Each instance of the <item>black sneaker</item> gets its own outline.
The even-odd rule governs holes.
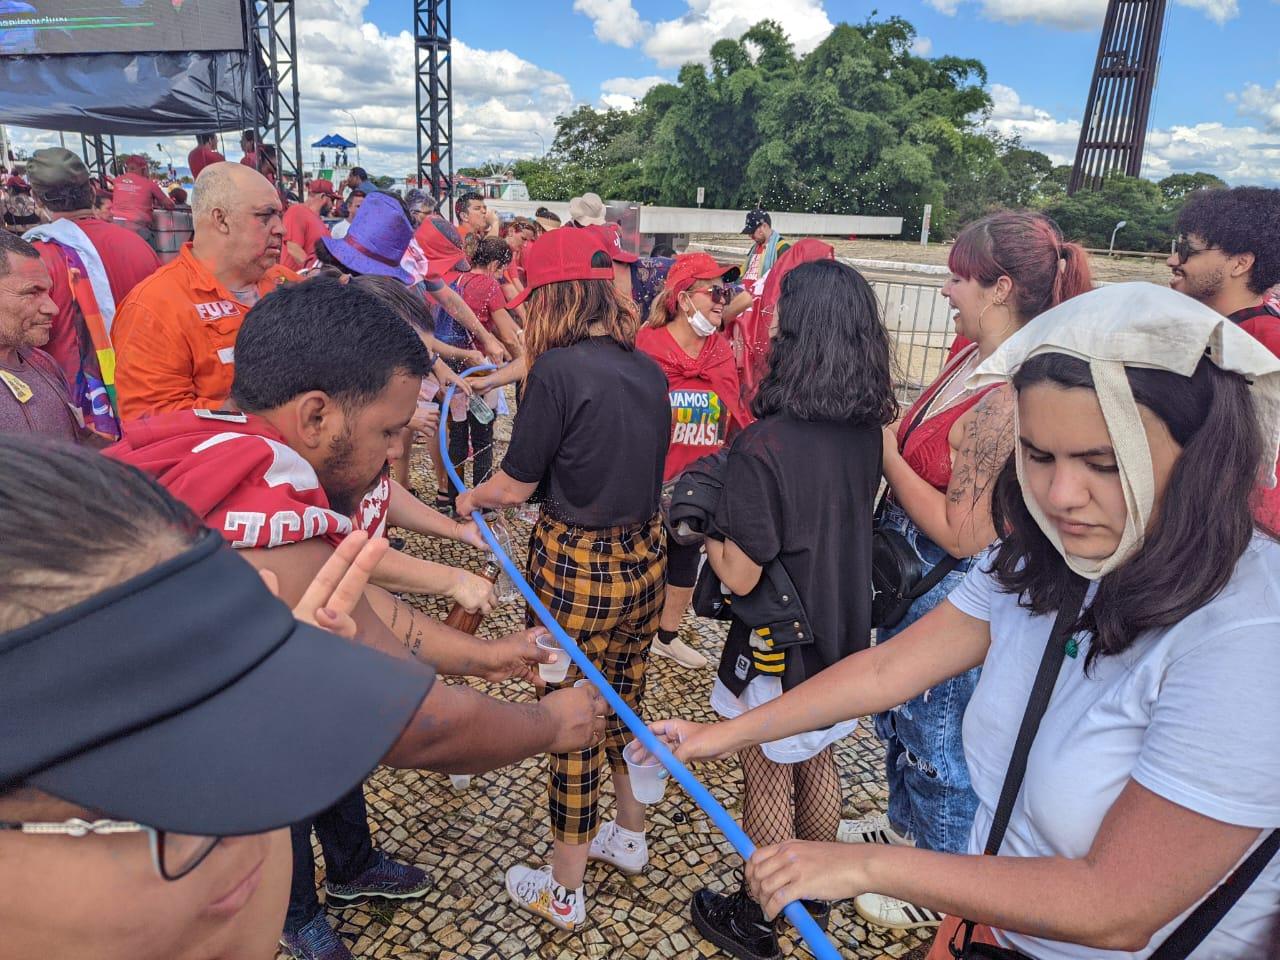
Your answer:
[[[802,900],[801,904],[825,933],[829,928],[832,906],[829,901],[807,900]]]
[[[781,956],[779,944],[772,924],[766,920],[760,906],[752,900],[743,884],[736,892],[726,895],[705,888],[696,892],[691,901],[691,913],[694,926],[705,939],[739,960],[775,960]]]
[[[417,867],[394,860],[380,850],[376,850],[374,864],[348,883],[334,883],[327,880],[324,885],[327,904],[347,906],[350,902],[367,898],[406,899],[421,897],[435,886],[425,871]]]

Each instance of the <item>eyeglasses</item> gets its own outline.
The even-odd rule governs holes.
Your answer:
[[[104,820],[88,821],[77,817],[61,822],[24,822],[0,821],[0,831],[12,831],[30,835],[82,837],[89,835],[104,835],[145,832],[148,836],[153,864],[158,874],[166,881],[177,881],[197,868],[220,841],[221,837],[196,836],[163,831],[133,822]]]
[[[690,296],[694,293],[706,293],[711,299],[714,304],[727,305],[732,301],[732,290],[728,287],[724,285],[715,285],[710,287],[696,288],[689,289]]]
[[[1180,263],[1185,264],[1188,260],[1194,256],[1217,248],[1213,246],[1208,246],[1200,248],[1193,247],[1188,237],[1184,235],[1180,235],[1177,239],[1174,246],[1174,251],[1178,258]]]

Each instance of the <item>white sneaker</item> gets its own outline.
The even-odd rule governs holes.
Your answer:
[[[897,930],[909,930],[921,928],[931,928],[939,926],[943,917],[934,911],[914,905],[902,900],[874,893],[864,893],[854,898],[854,906],[857,913],[866,922],[876,926]]]
[[[581,887],[574,892],[553,880],[551,864],[536,868],[523,865],[517,865],[508,869],[505,879],[506,891],[516,905],[551,922],[560,929],[572,931],[586,922],[583,891]]]
[[[631,836],[623,836],[623,832],[613,820],[603,824],[591,843],[589,849],[589,859],[608,863],[624,874],[632,875],[639,874],[648,863],[647,843],[641,834],[639,840],[633,839],[637,835],[630,831],[625,831]]]
[[[837,841],[844,843],[871,843],[906,846],[914,846],[910,838],[897,833],[893,828],[886,813],[853,820],[841,820],[837,830]]]
[[[668,643],[664,643],[656,637],[652,644],[652,650],[655,654],[672,660],[688,668],[699,669],[705,668],[708,663],[707,658],[693,649],[677,636]]]

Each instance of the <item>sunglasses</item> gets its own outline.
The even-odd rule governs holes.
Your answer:
[[[1192,245],[1188,237],[1184,235],[1180,235],[1177,239],[1174,245],[1174,253],[1178,256],[1179,262],[1184,264],[1194,256],[1218,248],[1211,246],[1197,248]]]
[[[698,288],[692,288],[688,291],[690,295],[697,293],[704,293],[708,295],[714,304],[724,305],[728,305],[732,299],[732,291],[728,286],[722,285],[714,285],[710,287]]]

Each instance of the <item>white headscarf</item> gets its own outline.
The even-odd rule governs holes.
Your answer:
[[[1140,551],[1154,507],[1154,474],[1146,434],[1124,368],[1130,367],[1166,370],[1189,378],[1204,355],[1218,368],[1242,374],[1250,383],[1264,441],[1263,486],[1275,486],[1277,456],[1280,451],[1280,359],[1223,315],[1184,295],[1156,284],[1132,282],[1110,285],[1073,298],[1041,314],[999,347],[966,381],[970,389],[1008,381],[1029,358],[1045,353],[1060,353],[1087,361],[1116,457],[1128,515],[1118,549],[1103,561],[1090,561],[1066,554],[1055,526],[1046,518],[1029,490],[1024,473],[1024,451],[1016,451],[1017,474],[1027,508],[1045,534],[1075,573],[1092,580],[1100,579]]]

